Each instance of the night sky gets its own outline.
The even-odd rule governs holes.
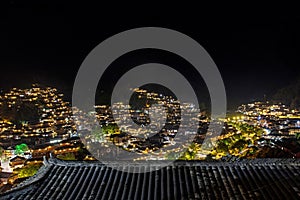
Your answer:
[[[111,8],[95,6],[87,6],[63,4],[51,5],[44,4],[28,5],[11,2],[0,7],[0,88],[8,89],[14,86],[21,87],[28,87],[32,83],[37,82],[49,86],[55,86],[69,97],[78,68],[89,52],[103,40],[117,33],[133,28],[148,26],[155,26],[169,28],[179,31],[198,41],[209,53],[219,68],[225,84],[228,98],[228,104],[231,108],[241,103],[263,98],[264,95],[271,96],[277,89],[288,85],[299,78],[300,54],[300,15],[289,14],[284,16],[277,13],[273,15],[266,14],[260,15],[254,12],[234,14],[205,15],[196,8],[189,10],[184,8],[180,9],[158,10],[129,10],[125,9],[121,12]],[[143,61],[143,55],[137,54],[137,59]]]

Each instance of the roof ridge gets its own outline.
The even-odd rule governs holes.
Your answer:
[[[300,165],[300,159],[292,158],[258,158],[254,159],[241,159],[225,161],[217,160],[210,161],[204,160],[176,160],[170,163],[174,166],[181,165],[241,165],[245,164],[254,165],[287,165],[285,164],[292,165]],[[76,166],[85,165],[83,166],[92,165],[106,165],[106,163],[110,165],[119,165],[121,164],[135,166],[140,166],[146,163],[154,165],[165,164],[166,162],[170,162],[171,161],[161,160],[136,161],[104,161],[102,162],[97,160],[95,161],[84,161],[66,160],[62,160],[57,158],[51,157],[46,161],[50,164],[64,166]]]

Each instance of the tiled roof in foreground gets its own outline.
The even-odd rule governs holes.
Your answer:
[[[90,162],[62,161],[51,158],[34,177],[28,179],[20,185],[12,190],[0,195],[0,199],[23,199],[101,199],[210,199],[300,199],[300,160],[260,159],[249,161],[242,161],[233,163],[211,162],[177,162],[167,167],[154,171],[146,173],[128,173],[110,168],[98,162]],[[118,167],[131,167],[135,170],[140,171],[142,167],[131,163],[119,163]],[[159,162],[154,162],[150,164],[153,167],[159,166]]]

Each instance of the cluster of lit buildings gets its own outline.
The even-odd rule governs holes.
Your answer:
[[[14,88],[6,93],[0,95],[0,132],[1,162],[2,172],[10,172],[20,165],[14,165],[13,162],[17,157],[19,161],[21,156],[27,161],[22,164],[25,164],[31,162],[37,163],[42,161],[42,157],[50,153],[59,155],[65,153],[78,151],[78,145],[75,144],[79,142],[77,135],[76,128],[72,118],[72,111],[69,103],[63,100],[63,94],[58,93],[57,89],[49,87],[39,87],[38,85],[34,85],[29,89],[22,89]],[[28,146],[28,150],[20,155],[16,153],[15,147],[20,144],[25,144]]]
[[[280,103],[262,102],[255,102],[244,105],[242,105],[238,108],[238,112],[242,113],[243,115],[235,118],[235,121],[246,123],[260,128],[264,130],[265,134],[257,141],[257,147],[264,148],[268,147],[272,148],[272,152],[276,152],[277,150],[279,156],[283,156],[295,158],[300,158],[300,147],[299,143],[300,135],[300,111],[296,109],[291,108],[285,105]],[[277,156],[272,154],[275,154],[271,152],[272,156]]]
[[[69,138],[73,134],[75,134],[76,130],[75,125],[70,117],[72,116],[70,107],[68,102],[62,101],[63,94],[58,94],[56,89],[48,87],[46,88],[41,88],[34,85],[33,88],[27,89],[20,89],[14,88],[0,97],[0,106],[8,105],[7,111],[11,115],[17,114],[21,111],[21,117],[19,121],[20,125],[19,126],[15,123],[16,119],[11,120],[3,118],[0,121],[0,145],[5,148],[21,143],[25,143],[30,146],[35,146],[39,144],[52,143],[56,143]],[[38,118],[26,120],[26,115],[31,115],[32,109],[37,109],[38,114]],[[28,102],[36,108],[30,108],[28,111],[23,108],[26,107]]]
[[[73,112],[75,120],[79,128],[79,134],[88,148],[94,144],[96,145],[105,146],[109,149],[107,143],[112,142],[121,149],[140,154],[151,154],[156,155],[156,152],[163,147],[181,143],[183,146],[186,141],[177,141],[174,139],[180,126],[180,131],[184,131],[184,134],[195,134],[198,128],[192,133],[189,130],[193,124],[199,124],[199,109],[196,109],[192,104],[186,103],[181,103],[173,97],[137,88],[138,89],[133,89],[132,105],[126,105],[122,103],[116,103],[111,106],[105,105],[95,105],[95,112],[85,113],[76,109]],[[102,126],[102,130],[97,131],[105,137],[101,137],[93,135],[95,126]],[[188,118],[191,123],[181,124],[182,117]],[[183,113],[184,108],[187,112]],[[96,116],[96,120],[92,116]],[[197,116],[193,118],[190,116]]]
[[[261,103],[257,101],[239,106],[236,113],[230,114],[223,120],[224,124],[222,134],[211,139],[218,144],[210,153],[215,159],[219,159],[223,157],[231,159],[231,156],[247,158],[262,157],[273,157],[300,158],[300,147],[299,143],[300,135],[300,111],[296,109],[293,109],[281,103],[274,103],[266,101]]]
[[[300,133],[300,111],[296,109],[292,109],[287,106],[283,104],[279,103],[274,104],[267,101],[268,102],[257,102],[241,105],[237,110],[244,115],[243,120],[250,124],[259,126],[265,129],[267,133],[276,134],[291,135],[295,135],[296,133]]]

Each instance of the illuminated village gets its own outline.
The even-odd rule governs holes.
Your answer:
[[[118,158],[122,161],[122,152],[126,151],[133,152],[138,156],[133,160],[172,160],[176,159],[191,160],[220,160],[229,161],[247,158],[266,158],[273,157],[296,158],[300,157],[300,147],[299,143],[300,129],[300,112],[295,109],[291,109],[281,103],[261,102],[255,102],[239,106],[236,113],[229,113],[225,119],[216,119],[221,123],[225,124],[221,135],[210,139],[210,141],[202,145],[210,120],[203,111],[197,110],[194,105],[186,103],[182,105],[172,96],[166,96],[142,89],[134,89],[136,107],[128,107],[121,103],[114,104],[112,107],[104,105],[95,105],[95,111],[84,113],[76,108],[71,108],[70,104],[63,100],[63,95],[53,88],[34,85],[29,89],[14,89],[0,95],[0,137],[1,177],[0,184],[3,192],[30,176],[34,175],[43,164],[43,158],[52,156],[64,160],[96,160],[86,149],[92,150],[91,146],[95,144],[102,146],[104,151],[96,151],[92,154],[105,159],[109,159],[111,145],[117,146],[120,153]],[[163,151],[164,147],[172,146],[176,143],[175,139],[180,121],[180,108],[189,108],[190,112],[197,115],[197,122],[199,126],[193,142],[188,144],[183,143],[177,148],[170,150]],[[128,126],[119,129],[116,123],[118,116],[128,121]],[[129,123],[132,119],[142,129],[134,129]],[[153,112],[154,116],[158,116],[156,121],[150,121],[149,112]],[[162,109],[149,110],[155,104],[162,105]],[[160,131],[150,137],[149,130],[155,132],[158,128]],[[182,147],[187,147],[187,152],[179,153]],[[161,112],[166,112],[165,118],[161,119]],[[159,123],[162,120],[166,122],[162,128]],[[205,147],[215,145],[212,151]],[[149,127],[148,131],[143,132],[145,126]],[[117,109],[120,113],[114,113]]]
[[[1,185],[9,183],[12,184],[35,174],[43,162],[43,156],[49,156],[50,153],[55,156],[67,159],[74,159],[78,152],[82,151],[82,146],[76,134],[76,129],[72,119],[70,104],[62,100],[63,95],[58,93],[55,88],[45,87],[42,88],[36,85],[29,89],[20,89],[14,88],[10,91],[1,95],[0,100],[1,110],[0,129]]]
[[[217,159],[224,158],[225,160],[233,156],[237,158],[300,158],[300,152],[299,136],[300,130],[300,112],[295,109],[291,109],[285,105],[280,103],[272,103],[267,101],[265,102],[255,102],[239,106],[237,113],[232,116],[228,115],[228,118],[224,120],[225,124],[223,134],[216,139],[217,143],[217,147],[211,154]]]

